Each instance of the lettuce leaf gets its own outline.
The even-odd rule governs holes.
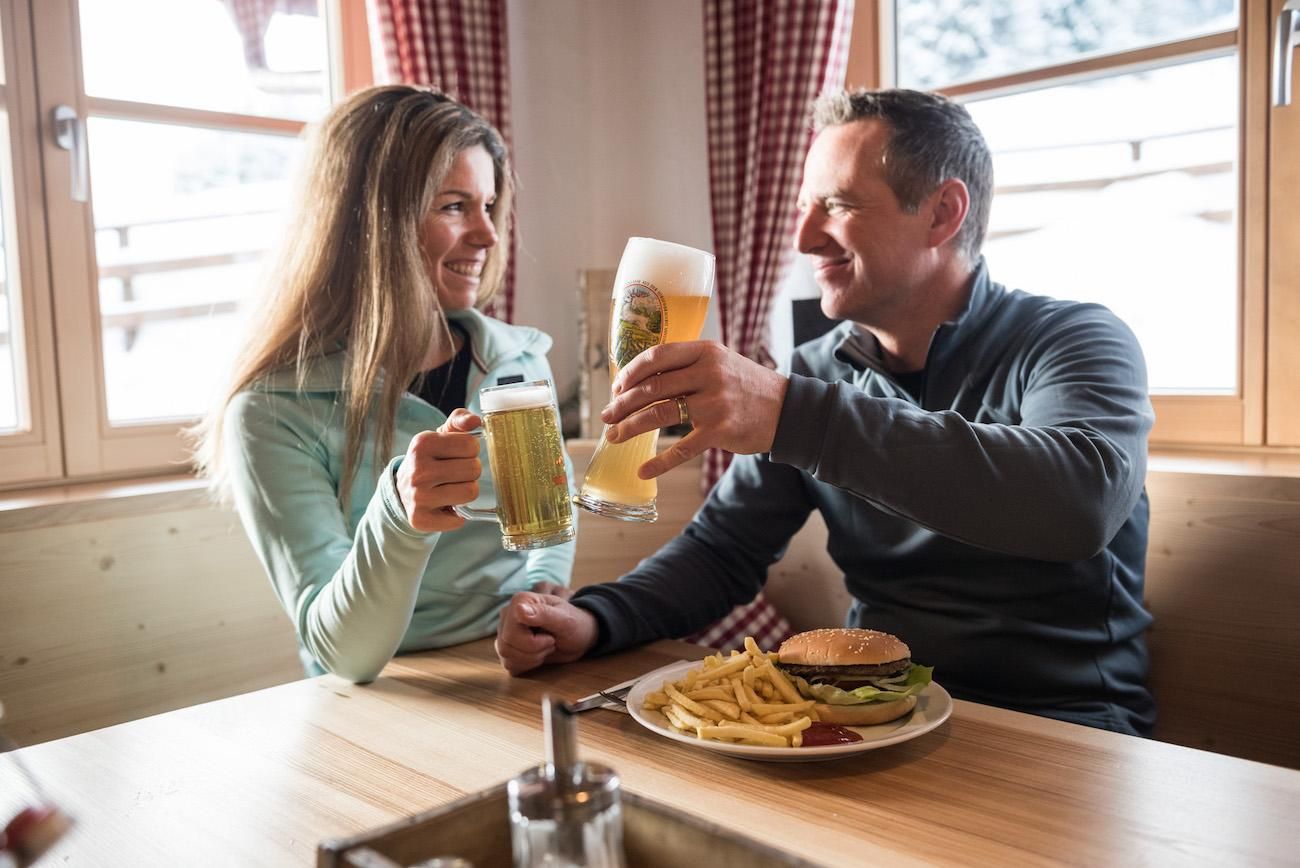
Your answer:
[[[792,680],[804,695],[814,698],[819,702],[831,705],[850,705],[870,702],[895,701],[919,694],[931,683],[933,668],[913,664],[909,670],[904,684],[898,689],[883,690],[870,686],[863,686],[848,692],[829,684],[810,684],[801,677],[793,676]]]

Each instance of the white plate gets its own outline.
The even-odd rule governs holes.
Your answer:
[[[949,692],[933,681],[919,694],[917,706],[908,716],[876,726],[848,727],[861,735],[863,741],[847,744],[791,748],[781,748],[706,740],[674,731],[660,712],[643,708],[646,695],[662,689],[663,681],[679,681],[689,670],[702,666],[702,661],[687,660],[665,666],[651,672],[641,678],[627,696],[627,709],[638,723],[661,736],[696,747],[746,759],[783,762],[830,760],[887,746],[915,738],[941,725],[951,714],[952,702]]]

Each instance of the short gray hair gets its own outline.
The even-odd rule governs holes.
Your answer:
[[[923,199],[947,179],[956,178],[964,182],[970,194],[970,210],[954,242],[972,264],[979,259],[988,224],[993,187],[993,167],[990,151],[984,138],[965,107],[941,95],[905,89],[858,90],[824,94],[815,101],[811,112],[814,131],[862,120],[877,118],[887,123],[890,133],[884,160],[885,179],[904,210],[914,214]]]

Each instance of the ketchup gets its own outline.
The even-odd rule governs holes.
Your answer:
[[[862,741],[862,737],[859,733],[838,725],[821,722],[814,722],[802,732],[802,746],[810,747],[852,743]]]

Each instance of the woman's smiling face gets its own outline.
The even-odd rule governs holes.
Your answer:
[[[492,158],[482,146],[474,146],[459,153],[455,158],[421,226],[421,240],[430,278],[436,290],[438,299],[444,310],[465,310],[475,305],[488,252],[498,241],[490,212],[496,197],[495,173]]]

